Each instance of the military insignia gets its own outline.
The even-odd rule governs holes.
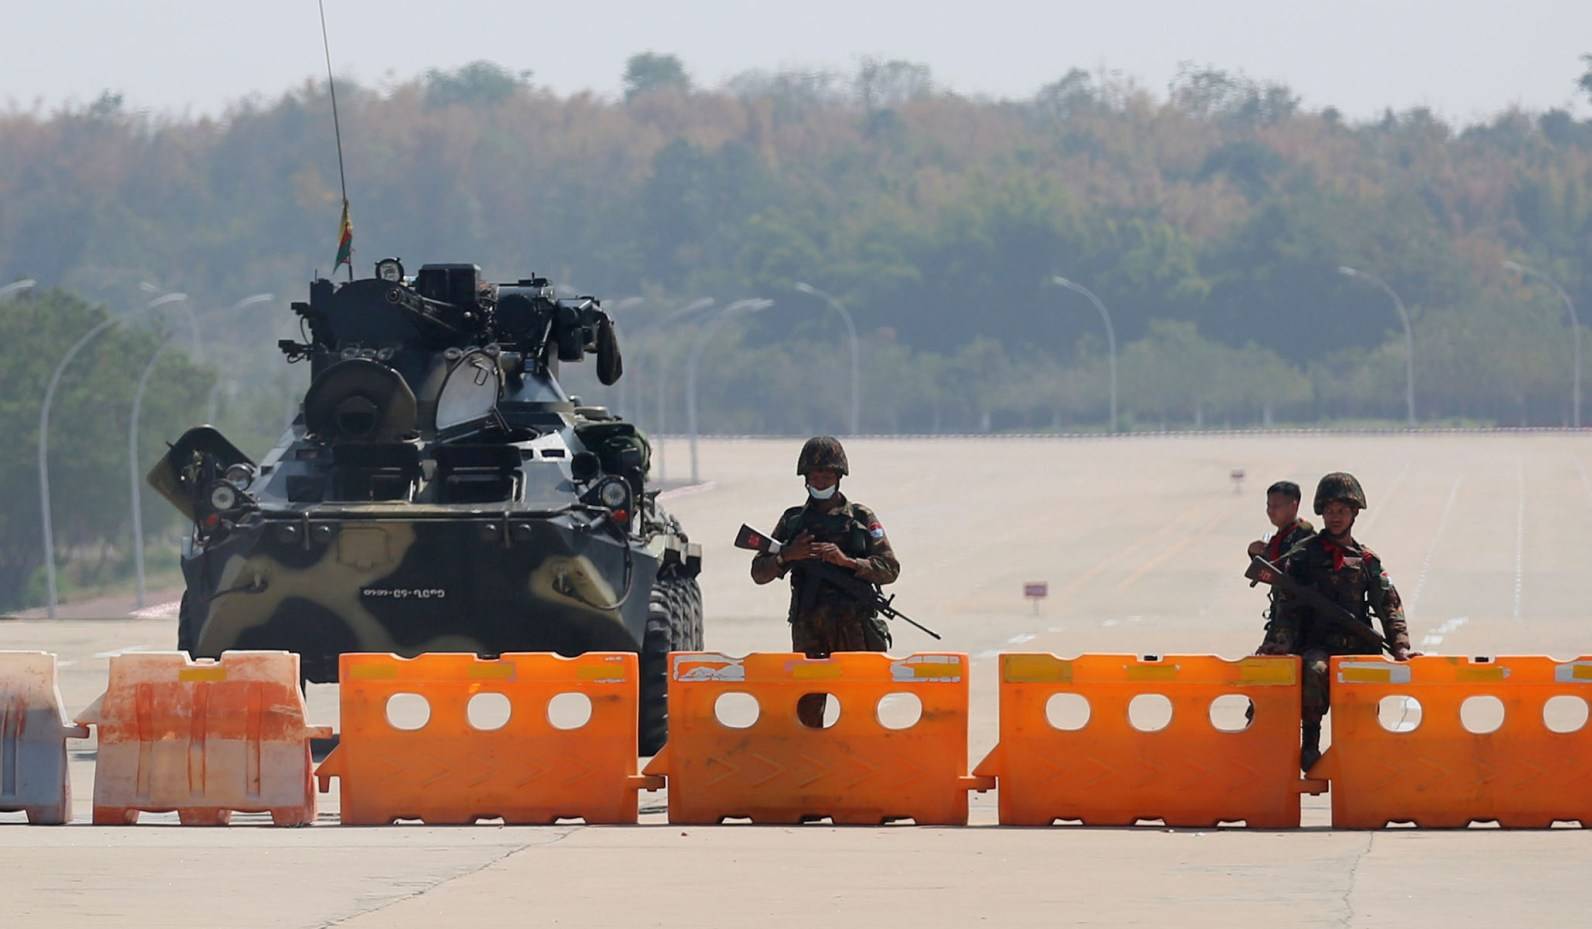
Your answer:
[[[867,528],[870,538],[877,540],[883,539],[885,535],[885,531],[882,525],[876,520],[869,524]]]

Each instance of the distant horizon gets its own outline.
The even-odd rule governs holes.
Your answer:
[[[853,73],[866,58],[924,63],[940,89],[971,98],[1021,102],[1074,68],[1111,72],[1162,100],[1181,64],[1210,67],[1289,87],[1307,111],[1335,108],[1353,122],[1422,108],[1455,126],[1485,122],[1504,112],[1564,109],[1582,118],[1592,115],[1592,103],[1575,85],[1592,50],[1592,4],[1553,0],[1520,0],[1504,15],[1484,0],[1453,0],[1435,14],[1427,4],[1358,0],[1288,9],[1260,0],[1208,0],[1202,5],[1130,0],[1107,9],[1066,1],[1037,10],[1013,0],[986,0],[978,5],[812,0],[799,8],[747,0],[698,0],[686,10],[665,10],[640,0],[617,0],[601,18],[571,6],[534,10],[463,0],[438,14],[419,3],[329,0],[326,12],[337,75],[378,91],[477,60],[491,61],[564,98],[584,93],[617,100],[625,59],[645,50],[678,56],[699,88],[714,90],[746,71]],[[157,118],[214,119],[242,102],[270,103],[326,76],[315,3],[310,0],[264,7],[240,24],[236,11],[196,0],[148,0],[137,5],[106,5],[88,0],[64,0],[18,11],[7,18],[13,40],[0,70],[0,105],[13,114],[87,107],[106,92],[123,96],[125,110]]]
[[[323,92],[327,84],[325,71],[300,78],[274,90],[254,90],[220,101],[214,109],[198,109],[191,104],[179,108],[142,105],[124,91],[110,86],[90,98],[63,98],[47,103],[38,97],[26,104],[13,98],[0,98],[0,115],[37,113],[46,117],[63,112],[82,112],[107,95],[121,97],[121,112],[157,120],[192,122],[208,119],[224,120],[229,112],[244,105],[270,107],[310,85]],[[1462,115],[1446,113],[1418,101],[1404,106],[1389,105],[1364,113],[1351,112],[1332,101],[1312,100],[1291,85],[1212,62],[1184,62],[1189,66],[1219,71],[1263,85],[1282,84],[1299,98],[1299,112],[1316,113],[1335,109],[1348,124],[1365,124],[1379,121],[1388,113],[1399,115],[1425,110],[1441,122],[1456,128],[1485,124],[1513,111],[1532,116],[1554,111],[1564,111],[1579,119],[1592,120],[1592,102],[1571,100],[1559,105],[1530,106],[1520,102],[1505,103],[1495,110]],[[477,59],[444,68],[427,68],[405,76],[390,72],[375,82],[338,69],[336,76],[339,88],[354,86],[386,97],[395,90],[424,82],[432,72],[452,73],[468,65],[484,61],[515,74],[513,67],[490,59]],[[711,84],[693,80],[693,93],[733,93],[732,81],[745,74],[830,74],[849,80],[868,59],[864,57],[850,70],[792,65],[770,69],[758,69],[737,73]],[[563,88],[542,83],[533,72],[527,85],[563,100],[588,95],[608,105],[623,102],[623,89]],[[1024,94],[1002,95],[969,91],[935,80],[933,92],[993,103],[1023,103],[1032,101],[1051,80]],[[1159,87],[1110,68],[1083,69],[1096,79],[1107,77],[1145,93],[1158,102],[1168,102],[1171,86]],[[683,62],[689,74],[691,64]]]

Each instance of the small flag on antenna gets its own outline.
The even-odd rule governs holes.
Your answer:
[[[352,268],[352,226],[348,201],[344,198],[340,228],[339,241],[334,269],[347,263]]]

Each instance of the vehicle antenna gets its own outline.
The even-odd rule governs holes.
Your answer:
[[[324,11],[324,0],[318,1],[328,75],[329,92],[333,114],[342,200],[342,208],[337,255],[334,267],[334,274],[337,266],[347,264],[349,281],[354,279],[352,260],[352,228],[338,112],[329,43]]]

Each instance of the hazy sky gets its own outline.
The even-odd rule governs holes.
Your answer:
[[[1582,115],[1592,111],[1574,85],[1592,48],[1592,0],[1109,0],[938,2],[931,0],[805,0],[801,2],[614,0],[583,2],[326,0],[337,72],[374,84],[482,58],[535,73],[534,81],[565,92],[586,89],[615,95],[626,56],[648,49],[679,54],[698,83],[713,85],[744,69],[786,67],[851,69],[866,55],[928,63],[938,81],[964,93],[1025,97],[1072,67],[1115,69],[1161,94],[1182,60],[1207,63],[1290,84],[1311,107],[1333,104],[1356,118],[1419,105],[1467,122],[1515,103],[1533,109],[1569,105]],[[227,101],[255,92],[271,96],[324,71],[315,0],[50,0],[0,0],[0,102],[25,107],[90,101],[107,88],[124,92],[130,108],[218,113]]]

